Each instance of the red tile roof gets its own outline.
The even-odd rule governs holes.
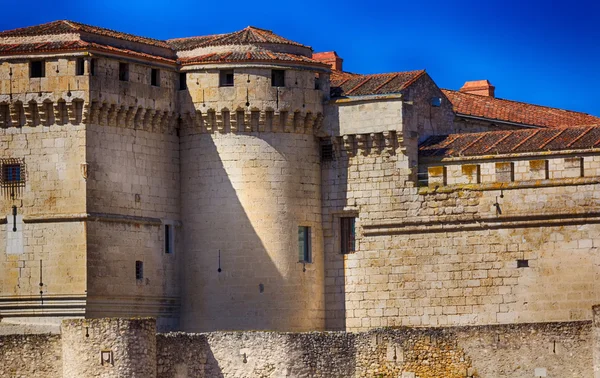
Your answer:
[[[7,37],[19,37],[43,35],[51,35],[75,33],[87,33],[110,37],[123,40],[151,45],[171,49],[170,45],[164,41],[143,37],[99,27],[84,24],[72,21],[64,20],[60,20],[39,25],[21,28],[0,32],[0,38]]]
[[[600,118],[584,113],[577,112],[519,102],[507,100],[486,96],[464,93],[456,91],[443,89],[443,91],[453,105],[455,113],[461,115],[474,116],[484,118],[491,120],[503,121],[520,124],[544,127],[578,126],[585,125],[600,124]]]
[[[412,84],[420,77],[426,73],[423,69],[418,71],[413,71],[381,74],[361,75],[351,73],[336,71],[332,71],[331,80],[331,97],[353,96],[378,95],[396,93],[400,92]]]
[[[175,50],[189,50],[201,47],[213,46],[232,45],[257,44],[265,43],[272,44],[284,44],[310,48],[309,47],[282,37],[269,30],[262,29],[251,26],[249,26],[244,29],[231,33],[208,36],[195,37],[172,39],[167,41]]]
[[[455,134],[430,137],[420,144],[418,154],[422,157],[435,157],[439,158],[450,157],[473,156],[552,151],[600,148],[600,124],[595,126],[513,130],[473,133]]]
[[[31,53],[57,52],[70,51],[87,51],[91,50],[102,51],[121,55],[125,55],[148,59],[174,64],[176,63],[176,59],[170,59],[159,56],[144,53],[127,49],[119,48],[107,45],[83,41],[81,40],[67,41],[28,44],[0,44],[0,55],[26,54]]]
[[[281,53],[264,50],[254,50],[256,51],[240,52],[232,52],[212,53],[196,57],[182,58],[180,60],[182,65],[200,64],[223,63],[233,62],[237,63],[242,62],[291,62],[303,64],[320,65],[324,67],[328,67],[328,65],[318,61],[308,58],[304,56],[286,53]]]

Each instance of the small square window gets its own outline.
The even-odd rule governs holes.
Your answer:
[[[160,87],[160,70],[156,69],[151,69],[151,85],[154,86]]]
[[[529,261],[525,259],[519,259],[521,260],[517,260],[517,268],[525,268],[529,267]]]
[[[347,254],[355,252],[355,217],[340,217],[341,233],[341,254]]]
[[[299,262],[308,263],[312,262],[311,237],[311,228],[306,226],[298,226],[298,237],[299,245],[298,249],[299,257]]]
[[[143,263],[142,261],[136,261],[135,268],[136,280],[140,280],[144,278]]]
[[[234,86],[234,71],[232,70],[221,70],[220,73],[220,86],[223,87],[230,86]]]
[[[42,60],[36,60],[38,61],[34,61],[30,62],[30,77],[33,78],[38,78],[45,77],[45,62]]]
[[[321,160],[322,162],[333,161],[334,159],[333,144],[329,143],[327,143],[321,145]]]
[[[119,63],[119,80],[122,81],[129,81],[129,64],[127,63],[121,63],[123,62]]]
[[[272,70],[272,86],[277,87],[285,87],[285,71],[283,70]]]
[[[77,58],[76,61],[76,74],[77,76],[81,76],[84,75],[84,59],[82,58]]]
[[[21,187],[25,185],[25,169],[24,164],[20,162],[16,159],[3,159],[1,162],[2,168],[1,181],[2,187]]]
[[[187,88],[187,75],[185,72],[179,74],[179,90],[186,90]]]

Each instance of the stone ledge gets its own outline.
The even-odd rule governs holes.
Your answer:
[[[451,220],[443,222],[439,221],[389,222],[376,222],[364,224],[363,227],[365,236],[389,235],[415,233],[430,233],[460,231],[508,228],[531,227],[586,224],[600,223],[600,212],[579,213],[581,214],[564,213],[502,217],[493,217],[463,220]]]
[[[523,189],[549,187],[555,187],[581,185],[588,185],[600,183],[600,177],[584,177],[582,178],[569,178],[559,179],[533,180],[513,182],[500,182],[477,184],[460,184],[444,186],[430,187],[421,187],[417,190],[419,195],[423,195],[445,193],[450,193],[463,190],[472,191],[510,190],[517,189]]]

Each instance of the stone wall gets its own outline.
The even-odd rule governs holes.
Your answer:
[[[365,330],[383,326],[415,325],[426,326],[591,320],[591,306],[600,300],[600,287],[597,279],[600,263],[597,247],[600,242],[600,229],[598,225],[597,177],[556,178],[548,180],[515,181],[505,185],[474,183],[435,188],[417,188],[405,166],[406,157],[401,142],[395,150],[348,155],[343,149],[337,160],[323,165],[324,230],[326,254],[326,292],[327,326],[331,329]],[[357,252],[346,255],[340,255],[340,216],[357,216]],[[595,161],[590,159],[588,172],[593,175]],[[464,173],[472,175],[475,169]]]
[[[30,335],[4,335],[0,336],[0,376],[8,378],[63,378],[62,363],[62,341],[60,335],[38,334]]]
[[[592,342],[593,354],[594,378],[600,378],[600,306],[593,306],[593,338]]]
[[[88,316],[96,317],[137,315],[159,317],[159,328],[173,329],[177,323],[176,319],[166,320],[178,316],[180,291],[179,262],[183,252],[180,247],[179,184],[179,140],[177,136],[164,133],[110,126],[87,125],[87,156],[89,176],[87,191],[87,208],[91,218],[87,224],[88,256],[87,274],[88,278]],[[173,249],[167,253],[165,228],[168,224]],[[136,261],[143,262],[143,279],[136,279]]]
[[[321,209],[318,142],[312,134],[282,133],[229,133],[199,134],[193,129],[188,129],[181,144],[182,164],[182,217],[185,236],[184,244],[185,256],[182,329],[188,331],[236,330],[251,329],[304,331],[324,328],[323,277],[323,258],[321,224]],[[312,259],[305,263],[299,262],[298,226],[311,227]]]
[[[152,378],[156,377],[156,322],[152,319],[132,319],[105,318],[101,319],[68,319],[62,322],[62,340],[63,372],[62,377],[77,378],[99,377],[108,378]]]
[[[12,189],[5,187],[1,189],[2,200],[0,207],[1,221],[0,229],[0,317],[11,316],[74,315],[83,313],[86,285],[85,279],[86,247],[84,228],[86,175],[85,170],[85,131],[83,125],[64,125],[0,128],[0,159],[16,159],[21,162],[25,180],[25,186]],[[17,212],[16,222],[12,214],[14,205]]]
[[[62,335],[0,335],[0,373],[1,377],[36,378],[132,377],[149,378],[231,378],[298,377],[349,378],[358,377],[397,378],[509,378],[557,377],[594,378],[595,354],[599,350],[598,325],[591,322],[546,323],[466,327],[413,328],[402,327],[372,330],[360,333],[332,332],[289,333],[267,332],[219,332],[196,334],[177,333],[157,334],[154,319],[66,319],[62,325]]]
[[[211,377],[316,377],[339,378],[362,377],[464,378],[469,377],[492,378],[505,377],[518,378],[546,376],[592,378],[591,326],[590,322],[576,323],[451,328],[397,329],[376,330],[364,333],[306,333],[302,334],[254,332],[234,333],[183,334],[179,333],[158,335],[157,341],[158,378]]]

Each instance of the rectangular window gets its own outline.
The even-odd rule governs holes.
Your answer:
[[[165,225],[165,253],[170,254],[174,252],[173,237],[173,233],[172,226],[170,225]]]
[[[140,280],[143,279],[144,276],[143,271],[143,262],[141,261],[136,261],[135,268],[136,280]]]
[[[334,157],[333,144],[329,143],[327,143],[321,145],[321,161],[324,162],[329,161],[333,161]]]
[[[312,262],[311,239],[311,231],[310,227],[304,226],[298,226],[298,237],[299,245],[298,249],[299,255],[299,262],[303,262],[308,263]]]
[[[179,76],[179,90],[186,90],[187,88],[187,77],[186,73],[180,73]]]
[[[234,71],[232,70],[221,70],[220,73],[220,80],[219,85],[222,87],[230,86],[234,86]]]
[[[91,59],[90,62],[90,74],[91,76],[95,76],[96,75],[97,65],[97,59]]]
[[[127,63],[121,63],[123,62],[119,63],[119,80],[122,81],[129,81],[129,64]]]
[[[21,187],[25,185],[25,173],[24,164],[20,163],[18,159],[3,159],[1,162],[2,168],[1,177],[1,181],[2,187]]]
[[[84,75],[84,62],[85,62],[83,58],[77,58],[76,61],[76,74],[77,76],[81,76]]]
[[[356,251],[355,244],[355,217],[340,217],[341,231],[341,254],[348,254]]]
[[[154,86],[160,87],[160,71],[157,69],[151,69],[151,85]]]
[[[30,64],[30,78],[38,78],[45,77],[45,62],[42,60],[39,60],[35,61],[31,61]]]
[[[283,70],[272,70],[272,86],[277,87],[285,87],[285,71]]]
[[[316,74],[314,84],[315,84],[314,87],[315,90],[320,90],[321,88],[321,79],[320,74]]]

